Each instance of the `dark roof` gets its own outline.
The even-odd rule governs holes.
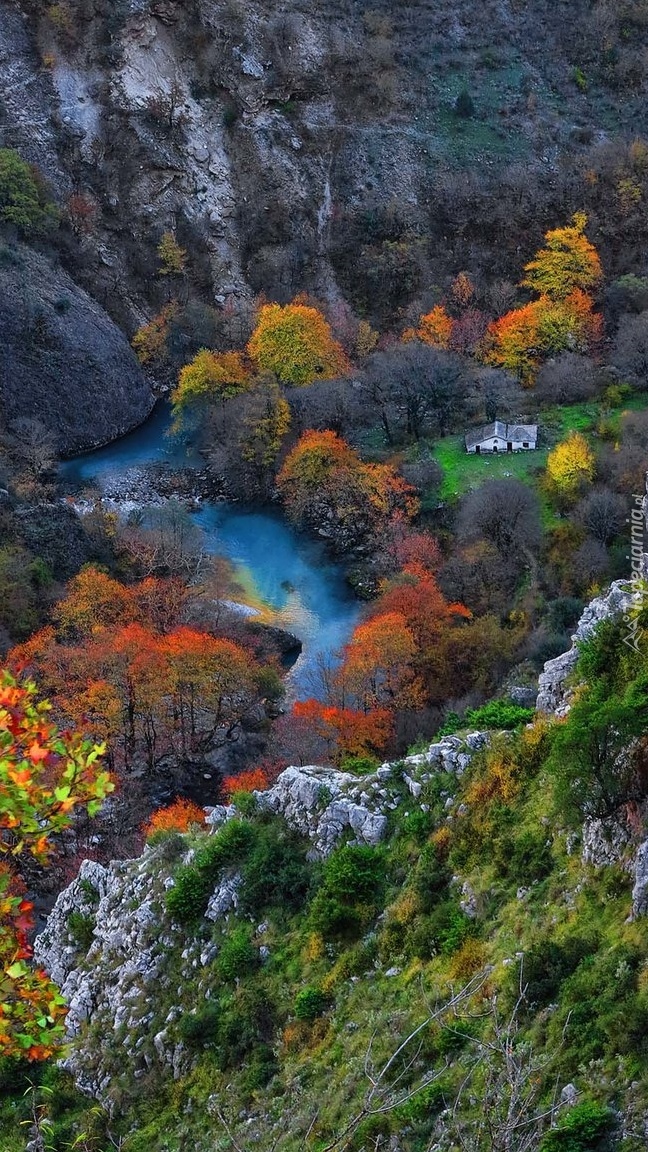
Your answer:
[[[477,445],[490,438],[497,437],[506,440],[506,424],[501,421],[494,422],[477,428],[466,434],[465,439],[466,447],[469,448]]]
[[[507,431],[507,440],[518,441],[537,440],[538,430],[538,425],[513,424],[508,426]]]
[[[514,424],[508,425],[501,421],[494,422],[474,429],[465,435],[465,444],[467,449],[481,445],[484,441],[496,437],[506,441],[537,441],[538,425],[532,425]]]

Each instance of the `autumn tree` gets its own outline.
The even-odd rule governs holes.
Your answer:
[[[294,703],[292,714],[293,721],[306,726],[307,733],[314,734],[324,742],[328,759],[337,764],[347,756],[364,757],[384,754],[393,734],[393,713],[390,708],[372,708],[362,709],[332,705],[313,699]]]
[[[185,833],[193,826],[199,827],[205,823],[205,810],[192,801],[184,798],[178,798],[171,804],[156,810],[149,819],[143,829],[144,834],[147,839],[161,832],[174,832]]]
[[[546,467],[546,478],[550,492],[560,502],[570,503],[577,498],[593,479],[595,468],[594,456],[584,436],[578,432],[572,432],[567,438],[559,443],[549,454]]]
[[[329,324],[317,308],[295,301],[290,305],[266,304],[260,308],[256,326],[248,344],[248,353],[259,370],[273,373],[282,383],[297,386],[309,385],[315,379],[345,375],[349,370],[349,363],[341,346],[334,338]]]
[[[161,276],[181,275],[185,272],[187,252],[178,243],[173,232],[165,231],[162,236],[157,248],[157,253],[160,260],[160,266],[157,273]]]
[[[238,394],[250,386],[250,373],[240,352],[231,352],[217,353],[203,347],[196,355],[191,362],[181,369],[177,385],[172,394],[173,415],[177,419],[190,406],[199,402],[215,402]]]
[[[548,231],[545,236],[546,244],[525,267],[525,276],[521,286],[530,288],[539,294],[555,301],[566,300],[576,289],[585,292],[596,290],[602,279],[602,271],[599,257],[594,246],[584,234],[588,216],[580,211],[574,215],[570,224],[564,227]]]
[[[358,625],[344,650],[343,673],[340,677],[346,695],[350,694],[358,709],[366,711],[386,706],[392,708],[415,707],[422,702],[422,688],[413,669],[413,662],[417,649],[416,640],[403,614],[396,612],[383,612]]]
[[[448,349],[452,335],[454,322],[443,305],[437,305],[428,313],[421,316],[417,327],[407,329],[403,335],[403,341],[418,340],[435,348]]]
[[[146,364],[162,360],[166,357],[167,349],[167,341],[171,323],[178,313],[179,307],[178,302],[174,300],[165,305],[157,315],[147,324],[141,326],[134,335],[131,344],[141,364]]]
[[[34,683],[20,683],[5,671],[0,678],[0,855],[18,857],[23,854],[45,864],[53,851],[52,838],[70,826],[75,809],[82,807],[91,815],[96,814],[104,797],[114,788],[101,763],[102,747],[69,733],[62,733],[49,718],[50,703],[37,700]],[[0,978],[0,1045],[3,1055],[38,1060],[48,1058],[62,1037],[65,1008],[61,995],[43,971],[32,969],[27,962],[32,952],[27,940],[32,923],[32,904],[25,898],[23,888],[10,867],[0,859],[0,960],[3,968]]]
[[[130,591],[122,584],[94,566],[88,566],[70,581],[66,598],[60,602],[55,611],[57,623],[63,634],[78,636],[88,636],[98,631],[138,619],[138,611]]]
[[[595,347],[601,336],[601,317],[594,312],[592,299],[580,289],[576,289],[565,298],[553,300],[546,296],[508,313],[490,325],[487,334],[486,361],[512,372],[526,385],[532,384],[543,360],[566,351],[585,353]]]
[[[411,490],[390,465],[363,464],[355,450],[333,432],[307,431],[288,455],[277,478],[277,486],[291,519],[299,525],[317,528],[328,523],[337,537],[359,541],[395,512],[401,510],[408,519],[415,514],[418,506]]]
[[[546,233],[546,245],[525,268],[526,276],[521,285],[538,293],[539,299],[507,313],[489,326],[485,357],[487,362],[501,366],[516,374],[525,385],[532,384],[542,361],[565,351],[584,353],[595,348],[602,335],[602,319],[594,310],[594,302],[589,292],[598,286],[602,278],[601,266],[596,250],[583,234],[588,218],[580,212],[573,217],[572,225]]]

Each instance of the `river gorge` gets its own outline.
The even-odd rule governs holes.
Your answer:
[[[348,640],[361,608],[347,584],[341,567],[328,559],[324,544],[294,532],[278,511],[204,499],[197,501],[193,516],[203,535],[202,546],[208,555],[224,557],[232,566],[232,575],[241,612],[258,613],[260,621],[293,633],[302,643],[302,652],[287,674],[286,685],[288,699],[298,700],[322,694],[321,669]],[[170,435],[170,413],[167,405],[160,403],[146,422],[122,438],[92,452],[67,461],[61,465],[61,479],[75,500],[88,490],[99,491],[123,516],[145,513],[148,504],[161,501],[154,488],[161,476],[172,482],[173,471],[199,468],[202,462],[180,437]]]

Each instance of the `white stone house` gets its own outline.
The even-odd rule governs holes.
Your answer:
[[[465,441],[466,451],[471,454],[510,452],[524,450],[531,450],[537,448],[538,425],[508,424],[501,421],[497,421],[472,430],[466,434]]]

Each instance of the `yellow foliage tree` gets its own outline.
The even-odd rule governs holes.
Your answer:
[[[199,401],[224,399],[236,395],[250,386],[250,375],[240,352],[217,353],[207,349],[201,349],[190,363],[181,369],[177,385],[171,396],[174,416],[178,417],[188,406]]]
[[[561,228],[548,231],[545,236],[546,244],[525,267],[526,276],[521,285],[530,288],[542,295],[554,300],[563,300],[576,290],[587,291],[595,289],[602,279],[602,269],[596,249],[584,234],[587,221],[586,213],[574,214],[571,224]]]
[[[577,432],[572,432],[565,440],[561,442],[549,453],[546,470],[546,475],[549,488],[562,500],[571,501],[579,495],[585,485],[591,482],[594,476],[595,464],[594,456],[584,436]]]
[[[160,276],[182,275],[185,270],[187,253],[178,243],[173,233],[165,231],[156,250],[161,262],[158,272]]]
[[[179,303],[174,299],[161,309],[160,313],[147,324],[140,327],[132,338],[132,346],[140,362],[144,364],[163,359],[166,354],[166,342],[170,323],[178,313]]]
[[[281,383],[304,387],[317,379],[345,375],[350,369],[350,364],[341,346],[334,338],[329,324],[317,308],[296,302],[283,306],[275,303],[264,305],[260,308],[256,327],[248,344],[248,353],[259,370],[273,373]]]

